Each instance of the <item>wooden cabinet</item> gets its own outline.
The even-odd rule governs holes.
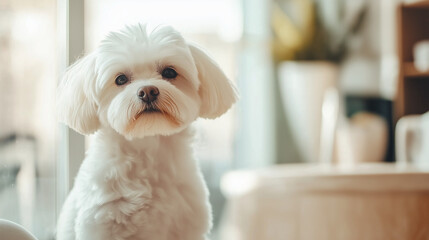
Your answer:
[[[411,3],[404,3],[398,6],[398,39],[399,71],[398,91],[395,106],[395,119],[397,120],[404,115],[415,114],[422,114],[429,110],[429,72],[419,72],[414,66],[413,48],[416,43],[422,40],[429,40],[429,0],[428,0]]]

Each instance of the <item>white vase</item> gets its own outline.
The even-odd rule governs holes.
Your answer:
[[[304,162],[316,162],[319,158],[320,140],[322,113],[322,106],[324,95],[328,88],[335,87],[339,73],[337,65],[329,62],[321,61],[288,61],[280,64],[278,69],[280,85],[280,90],[286,115],[290,126],[293,138],[299,150],[299,152]]]

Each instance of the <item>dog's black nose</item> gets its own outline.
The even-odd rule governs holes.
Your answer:
[[[158,95],[159,95],[159,90],[157,87],[153,86],[146,86],[144,87],[139,89],[138,93],[138,97],[144,102],[146,103],[150,103],[156,100]]]

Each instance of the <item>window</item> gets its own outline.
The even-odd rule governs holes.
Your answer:
[[[56,22],[56,0],[39,1],[23,0],[7,0],[0,3],[0,150],[0,218],[8,219],[21,224],[41,240],[52,238],[56,221],[55,200],[56,195],[55,186],[56,135],[56,120],[53,113],[55,90],[57,79]]]

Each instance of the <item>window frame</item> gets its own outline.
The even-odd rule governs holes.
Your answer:
[[[57,12],[58,21],[57,25],[58,37],[59,61],[59,75],[62,76],[68,66],[70,66],[84,51],[84,0],[57,0]],[[57,216],[60,214],[62,206],[69,192],[73,186],[74,179],[85,156],[85,137],[71,129],[63,124],[59,125],[59,149],[56,167],[56,188]],[[58,81],[62,81],[60,77]]]

